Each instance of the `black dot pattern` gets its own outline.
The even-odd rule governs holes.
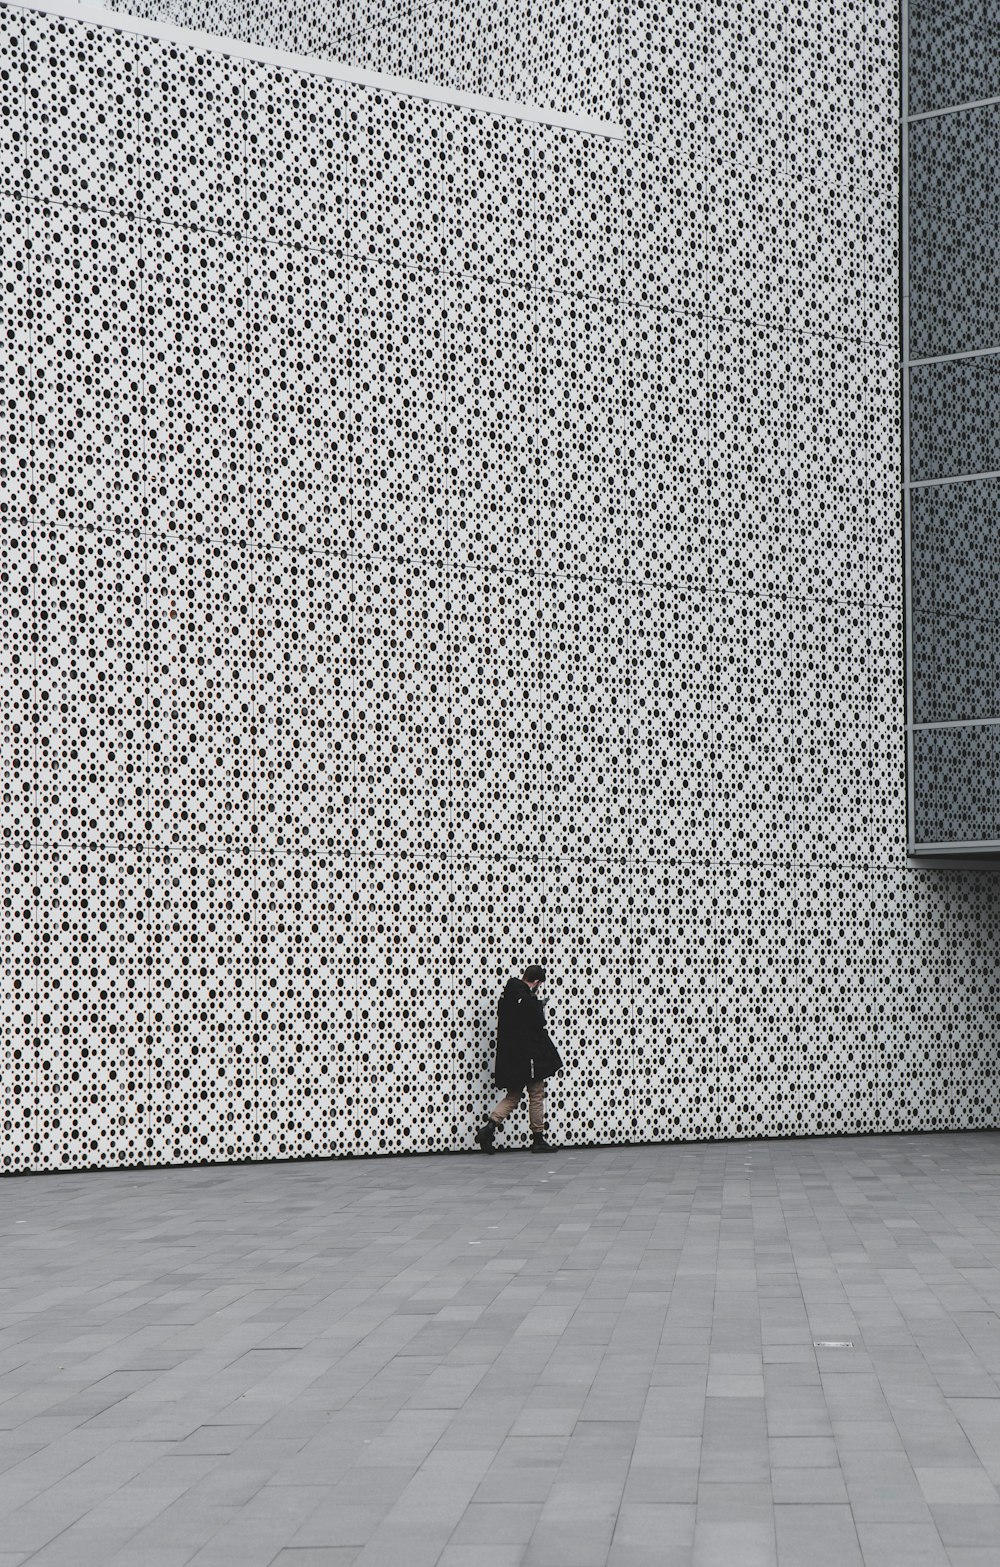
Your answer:
[[[364,4],[327,0],[298,0],[291,6],[272,0],[130,0],[112,9],[304,56],[336,61],[399,77],[493,98],[615,120],[619,89],[619,60],[624,20],[612,0],[561,0],[543,12],[525,4],[461,6],[454,0],[400,0],[376,10]]]

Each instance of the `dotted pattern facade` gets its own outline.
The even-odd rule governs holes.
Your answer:
[[[612,0],[557,0],[543,9],[521,0],[504,0],[498,5],[482,0],[390,0],[376,7],[367,0],[298,0],[291,5],[269,0],[118,0],[108,8],[266,47],[346,64],[467,93],[614,120],[619,100],[623,18]],[[640,6],[634,27],[636,47],[643,47],[647,15]]]
[[[551,1028],[568,1067],[549,1097],[551,1139],[579,1143],[991,1124],[996,1112],[991,1029],[998,881],[905,870],[898,561],[894,29],[888,6],[838,7],[829,24],[691,7],[620,17],[606,63],[625,144],[431,104],[6,6],[0,7],[4,386],[14,439],[0,451],[0,637],[11,678],[3,703],[3,1158],[6,1171],[467,1148],[487,1100],[496,997],[508,972],[533,959],[548,965]]]

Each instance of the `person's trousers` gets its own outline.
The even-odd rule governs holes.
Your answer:
[[[545,1079],[527,1084],[529,1126],[531,1131],[541,1133],[544,1129],[544,1113]],[[519,1104],[525,1089],[518,1089],[509,1091],[490,1113],[490,1119],[500,1125]]]

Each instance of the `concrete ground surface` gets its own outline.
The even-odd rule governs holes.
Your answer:
[[[0,1184],[0,1567],[635,1567],[1000,1567],[1000,1134],[960,1133],[559,1151],[11,1178]]]

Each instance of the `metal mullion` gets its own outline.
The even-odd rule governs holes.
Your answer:
[[[946,729],[953,728],[967,729],[975,727],[995,727],[1000,725],[1000,716],[991,716],[983,718],[967,718],[963,719],[915,722],[909,726],[914,732]]]
[[[992,97],[980,100],[974,100],[960,104],[905,115],[907,123],[915,123],[932,118],[1000,105],[1000,97]]]
[[[904,486],[908,489],[914,489],[1000,479],[1000,470],[988,470],[979,472],[949,475],[919,480],[911,480]]]
[[[905,752],[907,795],[906,805],[907,809],[907,831],[908,853],[912,854],[920,852],[916,834],[916,817],[914,779],[915,756],[914,733],[911,725],[907,725],[905,731]]]
[[[936,855],[943,856],[983,853],[1000,853],[1000,840],[994,839],[960,840],[937,842],[919,846],[912,857],[923,860],[924,856]]]
[[[964,361],[976,358],[994,356],[1000,354],[1000,345],[990,345],[990,346],[948,354],[915,358],[910,360],[911,366],[918,367],[940,363]]]
[[[909,0],[900,0],[900,79],[901,113],[904,123],[909,120],[909,50],[908,46],[909,34]]]

